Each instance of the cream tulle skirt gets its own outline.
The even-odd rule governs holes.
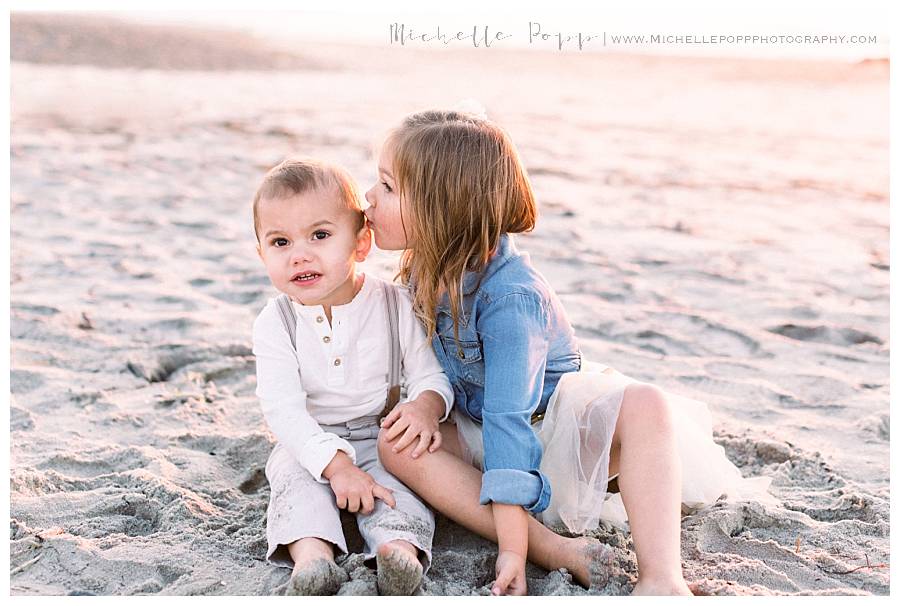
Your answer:
[[[544,418],[532,425],[544,449],[540,468],[549,480],[552,493],[549,508],[536,516],[542,523],[552,528],[562,527],[575,534],[597,527],[601,518],[623,529],[628,529],[627,517],[620,493],[607,493],[610,446],[626,385],[639,381],[596,363],[585,360],[580,371],[563,375],[549,401]],[[743,478],[739,470],[726,456],[723,448],[713,441],[710,413],[705,403],[664,391],[672,409],[678,449],[682,466],[682,509],[695,510],[714,503],[723,496],[736,501],[754,500],[773,504],[778,502],[767,492],[771,479],[766,477]],[[454,409],[453,420],[456,424],[464,459],[481,470],[484,453],[480,423]]]

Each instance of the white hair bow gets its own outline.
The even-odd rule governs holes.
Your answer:
[[[474,115],[479,118],[486,120],[488,119],[486,108],[478,101],[472,98],[466,98],[456,103],[453,110]]]

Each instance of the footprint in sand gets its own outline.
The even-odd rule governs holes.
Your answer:
[[[857,345],[867,343],[884,344],[881,338],[850,327],[834,327],[821,325],[815,326],[804,326],[792,324],[784,324],[766,329],[770,332],[784,336],[794,340],[817,342],[845,346]]]

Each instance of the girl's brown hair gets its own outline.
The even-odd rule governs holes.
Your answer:
[[[498,125],[486,119],[464,112],[431,110],[412,114],[387,136],[386,144],[393,154],[392,165],[399,196],[412,215],[405,226],[412,246],[402,254],[399,277],[404,284],[414,284],[413,306],[430,339],[436,330],[436,308],[441,292],[448,293],[455,337],[458,342],[465,271],[478,272],[484,269],[498,245],[502,234],[528,232],[535,227],[537,211],[533,190],[517,152],[507,133]]]

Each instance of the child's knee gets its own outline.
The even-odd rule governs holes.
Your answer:
[[[423,458],[413,459],[410,454],[416,443],[412,443],[399,453],[393,451],[394,446],[399,442],[399,437],[389,441],[385,436],[386,432],[383,430],[379,433],[377,445],[378,454],[380,463],[385,470],[402,481],[408,480],[411,476],[417,473],[418,465]]]
[[[392,449],[398,438],[390,441],[386,438],[388,431],[383,429],[379,431],[377,442],[377,449],[379,460],[384,468],[391,473],[394,473],[397,467],[400,462],[398,453],[394,453]]]
[[[623,398],[621,414],[639,419],[642,424],[652,424],[658,426],[671,426],[671,405],[664,392],[657,386],[646,383],[629,384],[625,389],[625,394]]]

